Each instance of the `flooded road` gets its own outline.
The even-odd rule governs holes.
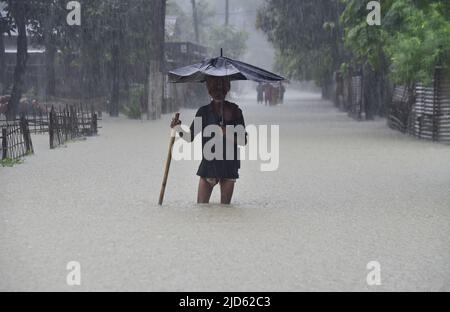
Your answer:
[[[285,104],[277,107],[264,107],[251,97],[238,100],[248,124],[280,125],[280,166],[276,172],[260,172],[260,162],[243,161],[232,207],[220,207],[218,189],[214,192],[211,205],[195,206],[198,179],[195,175],[199,161],[172,162],[164,207],[157,206],[169,138],[169,115],[154,123],[104,117],[99,137],[68,144],[66,148],[48,150],[48,136],[33,136],[36,155],[26,158],[25,163],[12,168],[0,168],[0,204],[0,290],[70,290],[217,291],[377,291],[450,290],[450,194],[450,147],[417,140],[388,129],[385,120],[360,123],[351,119],[315,94],[288,91]],[[366,281],[367,263],[377,261],[381,266],[382,286],[369,287]],[[66,264],[75,260],[81,264],[81,286],[68,287]],[[184,110],[180,119],[189,124],[196,111]]]

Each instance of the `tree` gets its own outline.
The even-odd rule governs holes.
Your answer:
[[[414,82],[420,82],[429,85],[432,83],[435,67],[439,65],[447,68],[450,64],[450,3],[446,1],[431,1],[427,3],[422,1],[417,1],[415,6],[412,1],[403,0],[399,0],[391,8],[388,13],[392,15],[400,15],[404,21],[403,27],[398,31],[390,30],[389,33],[391,39],[386,47],[386,53],[391,57],[392,69],[391,77],[394,82],[400,84],[411,84]]]
[[[257,18],[257,27],[266,33],[269,41],[273,43],[277,51],[277,69],[290,78],[302,80],[315,80],[323,89],[324,97],[330,97],[333,72],[338,69],[345,56],[342,46],[342,29],[339,23],[339,17],[342,7],[338,0],[266,0],[265,5],[259,10]]]
[[[210,47],[211,35],[210,29],[214,27],[218,27],[214,19],[215,13],[213,9],[207,0],[199,0],[191,1],[191,6],[195,3],[195,11],[193,10],[192,14],[186,14],[180,6],[176,2],[169,0],[167,7],[167,14],[177,16],[177,27],[175,35],[171,40],[182,42],[188,41],[197,43],[205,46]],[[195,18],[193,17],[195,12]]]
[[[30,26],[28,31],[31,37],[36,43],[44,45],[45,49],[46,84],[46,88],[45,92],[46,96],[56,96],[56,82],[55,63],[58,49],[64,50],[64,38],[69,37],[70,31],[65,18],[67,13],[66,10],[66,1],[62,0],[36,0],[33,9],[35,19],[30,21]]]
[[[223,27],[225,26],[213,26],[210,32],[208,40],[210,49],[211,49],[213,54],[217,54],[223,49],[224,56],[232,58],[237,59],[245,53],[246,47],[246,42],[248,38],[248,34],[244,31],[237,30],[235,27],[231,26]]]
[[[11,32],[14,27],[12,18],[9,11],[7,9],[7,3],[3,1],[0,1],[0,94],[5,92],[7,88],[7,84],[5,56],[5,47],[3,39],[4,34],[11,36]]]
[[[196,1],[192,0],[192,3],[195,7],[196,16],[198,27],[195,27],[195,15],[190,19],[174,1],[168,1],[168,14],[170,14],[178,16],[179,31],[176,34],[173,40],[178,41],[194,41],[209,48],[210,54],[218,55],[222,47],[224,50],[224,55],[233,58],[238,58],[244,54],[246,50],[246,43],[249,35],[244,31],[238,29],[231,25],[226,26],[216,23],[212,17],[216,15],[208,2],[204,0]],[[196,36],[190,29],[198,29],[198,41]]]
[[[114,65],[111,59],[111,52],[113,43],[112,36],[114,26],[116,22],[114,18],[114,6],[117,1],[97,1],[83,0],[82,4],[82,21],[81,26],[78,30],[78,47],[77,51],[78,55],[76,63],[80,70],[80,99],[86,101],[101,96],[103,90],[107,89],[111,98],[112,89],[114,78],[113,71]],[[110,105],[109,109],[110,113],[115,113],[115,108]]]
[[[367,23],[367,16],[369,12],[367,9],[367,2],[358,0],[344,0],[345,9],[341,17],[341,22],[344,27],[345,45],[351,52],[352,58],[348,62],[348,66],[362,75],[363,79],[363,108],[366,119],[373,119],[375,115],[383,113],[391,97],[390,89],[387,83],[388,79],[389,64],[387,55],[385,53],[384,49],[386,45],[387,33],[383,27],[376,26],[372,26]],[[382,20],[386,24],[385,16],[387,11],[387,7],[391,5],[393,1],[389,0],[382,2],[381,12],[383,13]]]
[[[148,111],[147,118],[152,120],[160,118],[162,111],[162,107],[164,99],[165,66],[165,27],[166,5],[166,0],[149,0],[152,9],[150,19],[151,30],[150,41],[151,54],[150,58],[149,75],[149,82]]]
[[[388,0],[381,2],[382,22],[381,26],[370,26],[366,21],[367,13],[366,2],[361,0],[344,0],[345,8],[341,20],[345,28],[345,45],[351,52],[353,57],[350,65],[362,68],[365,84],[365,102],[366,114],[369,119],[376,113],[383,110],[391,98],[388,86],[390,80],[397,84],[411,86],[417,82],[430,84],[433,78],[434,70],[437,65],[448,65],[450,50],[450,36],[449,3],[445,1],[399,0]]]
[[[199,33],[198,22],[198,18],[196,4],[196,0],[191,0],[193,16],[193,21],[195,37],[195,42],[198,43],[199,43]]]
[[[440,62],[447,63],[450,47],[450,4],[446,1],[398,0],[387,0],[382,2],[382,25],[378,27],[371,27],[366,22],[367,11],[365,5],[365,1],[357,0],[345,0],[345,10],[342,16],[342,21],[345,27],[345,43],[354,56],[354,62],[367,63],[373,70],[379,70],[386,58],[388,59],[388,66],[392,69],[390,77],[397,83],[408,84],[416,82],[430,83],[433,76],[435,66]]]
[[[18,112],[18,109],[24,86],[24,74],[25,74],[28,57],[28,48],[26,26],[32,15],[32,8],[35,3],[32,1],[8,0],[8,10],[13,18],[18,35],[17,38],[17,60],[14,72],[14,76],[12,93],[8,105],[6,116],[8,120],[14,120]]]
[[[123,59],[122,48],[124,45],[124,18],[122,13],[128,5],[127,1],[120,1],[116,0],[111,3],[110,12],[108,15],[108,23],[111,33],[111,80],[111,89],[110,116],[115,117],[119,117],[120,95],[120,89],[121,74],[125,65]]]
[[[390,80],[396,83],[409,85],[415,82],[431,83],[435,65],[448,66],[450,51],[450,2],[442,0],[386,0],[381,2],[382,26],[372,26],[367,23],[368,9],[366,0],[266,0],[266,4],[259,12],[257,26],[264,31],[277,50],[277,68],[289,77],[299,79],[314,79],[323,89],[323,93],[326,98],[330,98],[333,72],[339,69],[351,68],[355,71],[360,72],[363,78],[363,101],[366,118],[371,119],[378,114],[382,114],[391,98],[390,89]]]

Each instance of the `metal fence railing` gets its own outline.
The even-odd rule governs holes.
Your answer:
[[[98,134],[98,121],[99,119],[97,114],[93,109],[89,110],[81,105],[79,106],[66,106],[63,108],[55,109],[53,106],[48,117],[48,128],[50,144],[50,148],[54,148],[61,145],[70,140],[81,137],[88,136],[92,136]]]
[[[388,123],[389,127],[422,139],[450,143],[450,71],[437,67],[432,86],[424,86],[420,84],[411,87],[397,86],[394,91],[394,95],[389,109],[388,118]]]
[[[22,118],[18,121],[7,122],[0,125],[1,131],[1,135],[0,139],[1,143],[0,157],[2,160],[7,159],[18,159],[26,155],[35,153],[34,151],[30,132],[28,122],[25,117],[20,117]]]
[[[363,94],[363,78],[361,72],[349,72],[345,74],[341,72],[337,72],[335,77],[336,81],[335,99],[334,99],[336,106],[343,111],[347,112],[349,116],[357,120],[361,120],[364,119]]]

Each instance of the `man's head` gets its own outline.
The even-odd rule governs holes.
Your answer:
[[[230,90],[231,89],[231,85],[229,79],[221,77],[208,77],[206,82],[209,94],[215,101],[221,101],[225,100],[227,94]]]

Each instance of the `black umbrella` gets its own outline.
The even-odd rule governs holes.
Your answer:
[[[227,78],[231,81],[240,80],[249,80],[259,82],[275,82],[284,81],[285,78],[265,70],[246,63],[228,58],[223,56],[223,49],[221,49],[221,56],[214,58],[204,60],[203,62],[176,69],[169,72],[169,82],[175,83],[206,82],[207,77],[222,77]],[[222,116],[222,120],[221,125],[223,125],[223,113]],[[223,112],[223,102],[222,104],[222,114]]]
[[[249,80],[259,82],[276,82],[285,80],[285,78],[265,70],[246,63],[231,59],[226,57],[221,56],[215,58],[207,59],[203,62],[176,69],[169,72],[169,81],[173,83],[204,82],[208,76],[217,77],[226,77],[230,79],[230,81],[239,80]]]

